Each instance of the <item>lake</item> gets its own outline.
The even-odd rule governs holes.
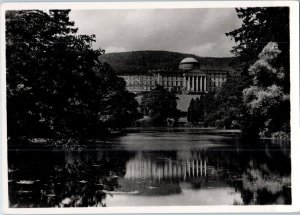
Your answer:
[[[223,136],[192,132],[151,131],[128,133],[113,137],[105,141],[97,141],[90,147],[83,151],[44,150],[37,147],[25,150],[10,149],[8,152],[9,176],[8,186],[10,207],[87,207],[136,206],[176,206],[227,205],[242,205],[291,204],[291,164],[289,144],[280,143],[276,144],[269,140],[245,143],[236,137]]]

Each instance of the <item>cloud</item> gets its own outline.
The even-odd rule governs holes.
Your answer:
[[[129,51],[125,48],[123,47],[119,47],[109,46],[111,47],[106,47],[105,50],[106,53],[120,52],[124,52]]]
[[[214,48],[216,47],[217,43],[215,42],[209,42],[205,44],[204,44],[194,47],[193,47],[187,51],[186,52],[191,54],[195,54],[201,56],[206,56],[210,53],[211,53]]]
[[[225,37],[225,33],[238,28],[241,24],[233,8],[214,9],[154,9],[132,10],[75,10],[70,12],[70,18],[75,21],[75,25],[79,28],[79,34],[96,34],[96,39],[95,48],[99,48],[106,49],[106,52],[131,51],[142,50],[161,50],[190,53],[205,56],[231,56],[230,50],[234,43],[227,37]]]

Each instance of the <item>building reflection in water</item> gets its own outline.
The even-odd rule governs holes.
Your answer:
[[[207,158],[202,157],[200,156],[197,158],[182,160],[161,159],[159,162],[156,159],[155,161],[150,158],[144,159],[140,152],[135,158],[128,161],[126,165],[126,170],[125,179],[139,179],[143,178],[160,180],[165,179],[179,179],[184,181],[189,178],[193,178],[204,177],[207,175]]]

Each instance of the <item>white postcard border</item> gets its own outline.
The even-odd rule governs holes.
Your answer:
[[[205,213],[248,212],[300,212],[300,137],[299,114],[299,1],[180,1],[176,2],[172,2],[85,2],[46,2],[27,3],[23,2],[15,3],[2,3],[1,8],[1,23],[0,27],[1,33],[1,59],[0,57],[1,73],[0,79],[1,87],[1,121],[2,175],[2,188],[3,208],[5,214],[62,214],[66,213],[71,214],[84,214],[88,213],[92,214],[99,213],[145,213],[197,213],[201,212]],[[290,74],[291,80],[291,136],[292,184],[292,205],[244,206],[181,206],[147,207],[119,207],[97,208],[8,208],[8,189],[7,152],[7,138],[6,134],[7,130],[6,119],[6,105],[5,52],[5,10],[15,9],[81,9],[150,9],[193,8],[221,8],[244,7],[267,7],[270,6],[290,6],[290,58],[291,70]]]

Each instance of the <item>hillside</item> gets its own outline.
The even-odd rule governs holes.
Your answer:
[[[234,58],[232,57],[223,58],[207,57],[201,57],[194,55],[174,52],[162,51],[134,51],[132,52],[127,52],[113,53],[105,54],[99,57],[100,61],[103,63],[105,62],[112,66],[112,67],[116,72],[118,74],[126,73],[130,73],[138,71],[141,72],[145,72],[151,69],[172,69],[177,70],[180,61],[187,57],[193,57],[197,59],[200,63],[201,69],[222,69],[232,71],[232,65]]]

